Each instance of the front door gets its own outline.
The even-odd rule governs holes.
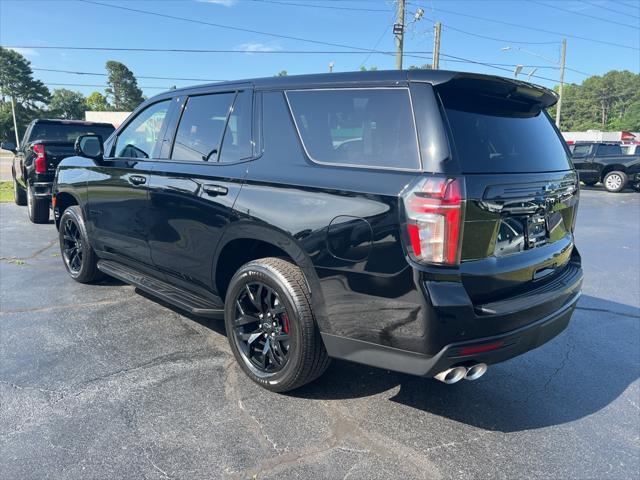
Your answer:
[[[163,135],[171,100],[164,100],[150,105],[134,117],[117,136],[114,144],[103,160],[99,161],[91,171],[88,182],[88,216],[94,248],[126,263],[135,264],[152,265],[147,235],[150,226],[148,220],[148,193],[152,162],[158,155],[162,145],[161,139]]]
[[[250,89],[190,96],[185,101],[176,132],[167,132],[172,146],[169,159],[155,162],[149,185],[150,201],[149,219],[152,225],[149,231],[149,243],[154,264],[173,283],[208,292],[215,291],[212,269],[213,257],[225,226],[229,223],[233,205],[240,191],[246,171],[246,162],[253,156],[252,127],[253,96]]]

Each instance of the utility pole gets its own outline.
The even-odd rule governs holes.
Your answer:
[[[13,95],[11,94],[10,96],[13,120],[14,128],[16,143],[16,148],[20,148],[19,134],[17,124],[15,109],[15,103]]]
[[[401,70],[403,65],[403,44],[404,28],[405,6],[405,0],[397,0],[397,14],[396,23],[393,30],[396,37],[396,69]]]
[[[560,128],[561,110],[563,93],[564,75],[565,71],[566,55],[566,39],[563,39],[562,42],[561,52],[560,67],[560,75],[559,94],[559,98],[557,103],[556,112],[556,120],[555,122],[557,127]]]
[[[434,27],[434,41],[433,56],[432,69],[439,69],[439,57],[440,53],[441,33],[441,22],[437,22]]]

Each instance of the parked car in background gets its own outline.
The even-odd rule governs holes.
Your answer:
[[[579,188],[566,145],[545,110],[558,99],[552,91],[512,79],[456,72],[419,70],[366,72],[278,77],[171,90],[144,102],[103,146],[100,138],[91,134],[78,138],[78,155],[61,161],[54,186],[54,210],[63,262],[71,278],[88,283],[107,273],[193,314],[224,318],[229,344],[241,368],[254,381],[270,391],[292,390],[320,376],[333,357],[454,383],[481,377],[489,365],[517,356],[550,340],[566,328],[581,292],[582,274],[580,255],[573,242]]]
[[[640,155],[624,155],[621,143],[585,142],[574,144],[572,151],[572,160],[581,181],[587,185],[592,186],[601,181],[606,190],[612,192],[620,192],[628,185],[636,190],[640,190]]]
[[[56,167],[62,159],[74,154],[74,145],[78,136],[86,134],[95,134],[106,140],[115,129],[112,124],[70,120],[48,119],[36,119],[28,125],[19,149],[13,142],[8,141],[2,142],[0,148],[14,152],[12,169],[14,200],[17,205],[27,205],[30,220],[35,223],[45,223],[49,221],[51,189]]]

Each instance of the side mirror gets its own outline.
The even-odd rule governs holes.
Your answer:
[[[16,144],[10,141],[5,141],[0,143],[0,149],[10,151],[15,154],[17,150]]]
[[[104,151],[102,137],[98,135],[90,134],[82,135],[77,138],[74,148],[76,155],[77,155],[94,159],[99,159],[103,157]]]

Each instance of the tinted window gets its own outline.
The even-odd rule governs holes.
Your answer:
[[[469,94],[453,89],[445,95],[441,96],[451,130],[456,149],[456,153],[463,173],[515,173],[565,170],[571,168],[569,159],[563,143],[548,117],[543,111],[523,102],[510,101],[504,98]]]
[[[582,157],[586,156],[590,154],[592,150],[592,145],[586,144],[576,144],[574,147],[572,152],[574,157]]]
[[[236,93],[223,93],[221,94],[205,95],[190,97],[187,102],[182,115],[176,136],[171,157],[173,159],[188,161],[201,161],[206,160],[217,161],[220,146],[227,119],[233,101]]]
[[[252,93],[249,91],[238,92],[232,109],[224,136],[220,157],[220,162],[232,162],[247,158],[252,156]]]
[[[113,126],[98,126],[49,123],[36,123],[34,126],[30,135],[29,141],[42,140],[65,142],[73,143],[79,135],[94,134],[101,136],[103,141],[107,139],[115,129]]]
[[[320,162],[350,165],[415,169],[420,168],[416,132],[408,89],[356,89],[289,91],[287,95],[296,124],[307,152],[313,160]]]
[[[607,144],[598,145],[597,154],[599,156],[622,155],[622,150],[620,145]]]
[[[118,136],[116,141],[115,154],[116,157],[136,158],[150,158],[159,142],[159,138],[163,128],[170,103],[170,100],[159,102],[148,107],[137,115]]]

